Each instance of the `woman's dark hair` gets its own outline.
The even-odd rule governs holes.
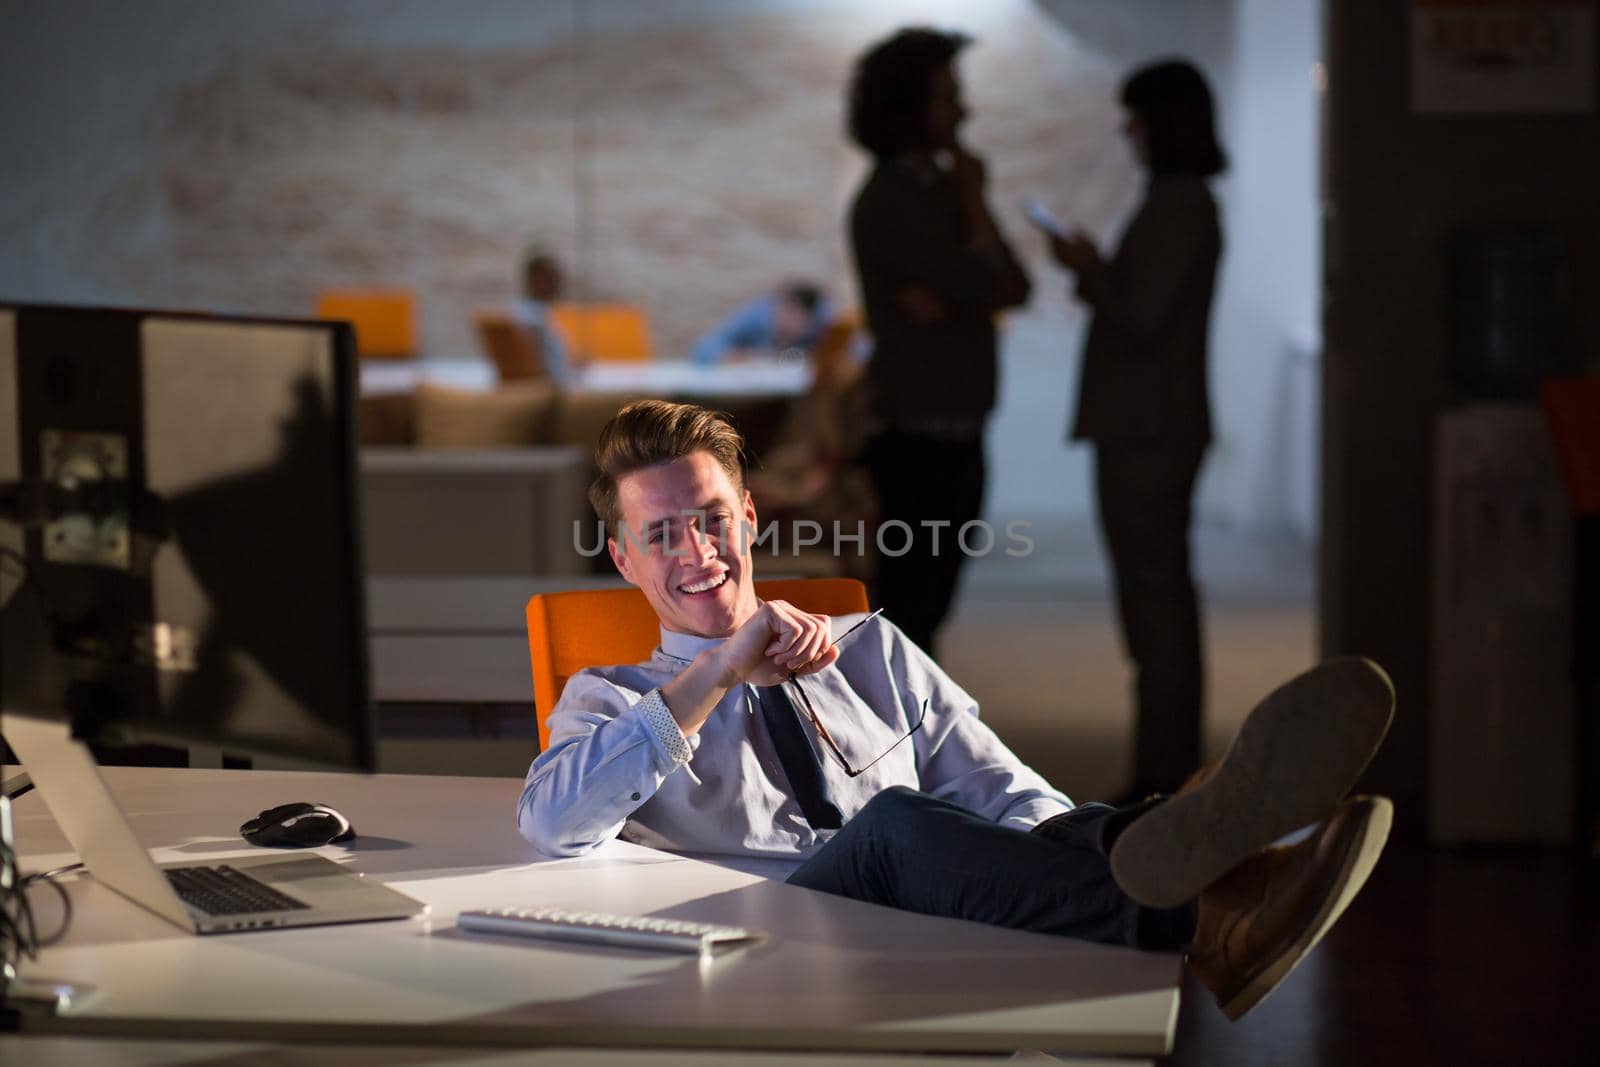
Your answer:
[[[1140,117],[1145,130],[1150,172],[1155,175],[1194,175],[1207,178],[1226,170],[1227,158],[1215,135],[1212,95],[1201,72],[1185,60],[1168,60],[1141,68],[1129,76],[1121,88],[1121,104]]]
[[[931,147],[926,125],[932,79],[937,72],[950,63],[971,40],[964,35],[925,28],[907,28],[873,46],[858,59],[848,93],[848,127],[851,138],[870,154],[879,159]]]

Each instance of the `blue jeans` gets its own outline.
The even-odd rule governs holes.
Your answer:
[[[1176,950],[1187,944],[1194,934],[1194,906],[1156,910],[1139,905],[1124,894],[1111,877],[1108,854],[1118,832],[1159,800],[1120,810],[1101,804],[1084,804],[1027,832],[1000,825],[952,804],[899,785],[877,795],[825,845],[789,877],[789,884],[909,911],[1143,949]]]

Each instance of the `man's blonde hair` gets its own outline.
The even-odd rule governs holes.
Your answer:
[[[709,453],[724,470],[737,491],[743,492],[745,467],[744,440],[727,415],[694,405],[658,400],[640,400],[624,406],[603,427],[596,446],[595,463],[599,473],[588,492],[588,498],[598,517],[606,524],[608,536],[619,537],[618,481],[623,477],[644,468],[668,462],[702,451]]]

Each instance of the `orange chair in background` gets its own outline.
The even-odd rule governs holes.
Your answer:
[[[409,359],[417,355],[416,302],[414,293],[404,289],[327,289],[319,293],[316,306],[316,316],[321,319],[349,320],[355,328],[358,356],[365,359]]]
[[[474,313],[474,325],[481,347],[497,368],[501,382],[535,379],[548,377],[543,355],[527,331],[507,314],[494,310],[480,309]]]
[[[597,361],[639,362],[653,359],[648,319],[643,309],[631,304],[613,303],[557,303],[550,307],[550,323],[562,336],[576,362]]]
[[[628,587],[534,595],[526,605],[526,615],[540,752],[549,745],[548,718],[570,676],[587,667],[638,663],[648,658],[659,642],[659,622],[652,608],[638,588]],[[756,582],[756,594],[764,600],[784,599],[809,612],[838,615],[868,611],[866,588],[859,580],[844,578],[820,579],[780,579]]]
[[[862,372],[854,360],[852,349],[861,326],[858,314],[848,311],[840,314],[826,326],[812,348],[813,388],[828,393],[836,393],[850,385]]]

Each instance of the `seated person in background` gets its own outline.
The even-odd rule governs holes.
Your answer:
[[[530,345],[542,360],[546,374],[557,386],[569,384],[572,374],[573,364],[564,339],[550,324],[550,306],[560,299],[564,279],[554,256],[534,246],[526,252],[523,259],[521,284],[522,296],[512,304],[511,316],[522,329]]]
[[[775,292],[757,298],[737,308],[717,327],[697,341],[692,352],[693,361],[700,365],[712,365],[751,357],[790,352],[809,353],[833,318],[833,310],[818,286],[805,282],[790,282]]]
[[[1227,754],[1168,797],[1153,797],[1129,808],[1073,803],[1015,756],[979,718],[976,702],[887,619],[872,616],[842,649],[832,634],[860,619],[831,619],[756,597],[750,539],[760,526],[744,478],[741,436],[722,416],[693,406],[648,399],[623,407],[601,432],[591,502],[607,524],[611,556],[626,580],[639,587],[661,620],[661,644],[646,663],[587,669],[573,676],[549,718],[551,744],[532,764],[516,811],[519,829],[542,853],[578,855],[615,836],[673,851],[788,859],[794,885],[912,911],[1147,949],[1182,950],[1232,1018],[1268,994],[1327,931],[1364,883],[1386,839],[1393,808],[1383,797],[1345,797],[1387,730],[1394,694],[1385,674],[1365,659],[1333,660],[1277,689],[1251,713]],[[1272,845],[1301,826],[1314,828],[1298,844]]]

